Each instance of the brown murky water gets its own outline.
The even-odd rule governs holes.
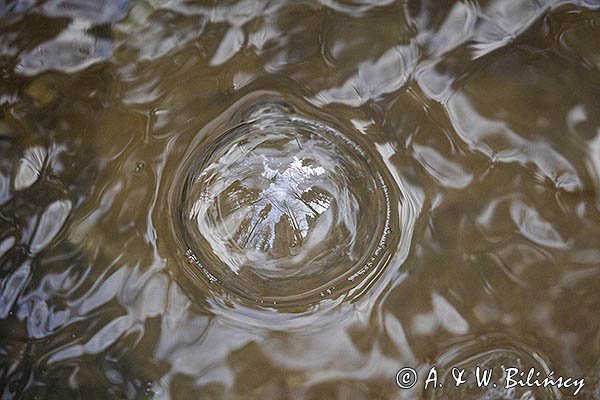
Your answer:
[[[600,4],[595,0],[445,0],[169,1],[3,0],[0,9],[0,399],[42,399],[550,399],[567,398],[600,399]],[[505,385],[513,367],[536,379],[570,377],[585,385]],[[474,374],[478,366],[493,373],[490,383],[478,387]],[[410,376],[396,373],[407,366],[418,372],[418,384],[408,389]],[[455,368],[464,369],[468,382],[455,386]]]

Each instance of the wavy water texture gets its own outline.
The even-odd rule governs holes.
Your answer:
[[[327,0],[287,1],[251,0],[203,1],[177,0],[0,0],[0,398],[98,399],[554,399],[571,397],[574,388],[502,388],[507,366],[586,380],[577,398],[592,399],[600,397],[599,243],[600,231],[600,7],[595,0]],[[492,370],[497,387],[453,386],[452,367],[472,369],[478,366]],[[396,385],[396,371],[409,366],[419,371],[419,385],[403,390]],[[434,364],[444,387],[424,390],[424,378]]]

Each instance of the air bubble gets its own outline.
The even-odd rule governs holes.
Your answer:
[[[345,134],[330,125],[296,114],[290,105],[277,101],[257,104],[240,114],[244,120],[225,132],[210,134],[191,150],[182,163],[182,171],[172,193],[174,228],[187,264],[182,270],[189,281],[217,297],[233,299],[245,307],[299,311],[313,309],[317,303],[328,300],[351,300],[353,291],[380,273],[396,250],[402,234],[398,199],[390,188],[396,184],[382,162],[356,140],[356,133]]]

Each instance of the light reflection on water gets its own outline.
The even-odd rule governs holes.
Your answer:
[[[559,398],[559,390],[503,391],[465,387],[423,392],[422,382],[409,391],[395,385],[395,372],[408,365],[421,373],[432,367],[487,365],[499,372],[505,364],[586,379],[580,398],[600,396],[599,246],[600,122],[600,13],[597,1],[509,0],[453,1],[232,1],[222,2],[160,1],[6,0],[0,8],[0,398],[446,398]],[[194,258],[221,281],[212,283],[186,252],[173,221],[183,178],[203,172],[215,180],[198,183],[198,198],[218,200],[196,205],[195,227],[217,251],[218,261],[204,246],[193,247]],[[253,123],[248,110],[264,100],[285,103],[290,109],[255,114]],[[378,243],[385,243],[367,279],[349,280],[376,252]],[[260,142],[234,161],[224,158],[236,139],[241,147]],[[224,134],[241,125],[254,134]]]

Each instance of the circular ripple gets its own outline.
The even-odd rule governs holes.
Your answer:
[[[355,296],[380,272],[396,249],[400,237],[396,194],[392,180],[380,162],[355,141],[332,127],[296,114],[285,104],[270,102],[257,106],[243,122],[222,134],[207,138],[191,151],[184,161],[181,182],[176,182],[175,197],[175,229],[184,247],[188,262],[187,275],[194,279],[201,279],[210,284],[211,290],[217,286],[221,294],[247,304],[292,311],[324,301]]]
[[[523,344],[512,341],[508,342],[498,337],[493,336],[488,338],[467,341],[454,344],[438,358],[435,364],[439,371],[441,387],[430,391],[430,398],[447,400],[460,399],[487,399],[520,400],[553,399],[558,398],[556,389],[550,386],[546,387],[513,385],[513,380],[526,380],[528,372],[533,368],[533,375],[529,382],[542,381],[551,371],[544,357],[533,349]],[[484,371],[491,372],[491,377],[487,384],[483,381],[479,384],[475,375],[479,366],[481,378]],[[456,387],[456,375],[453,376],[453,368],[465,371],[462,377],[467,381]],[[506,380],[509,372],[509,381]],[[520,375],[523,371],[524,376]]]

